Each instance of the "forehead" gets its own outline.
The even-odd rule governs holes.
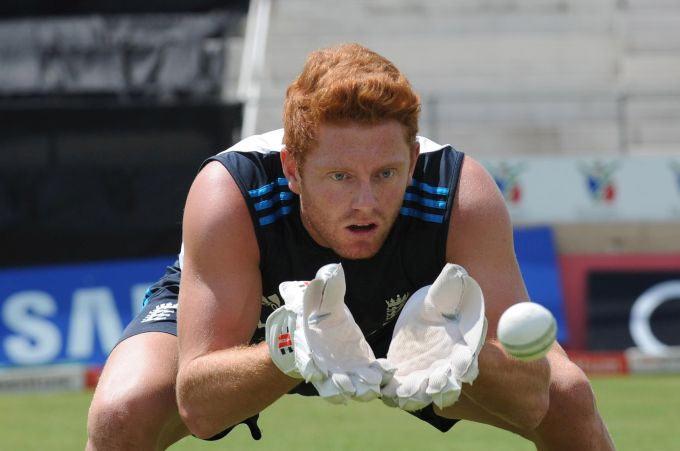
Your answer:
[[[404,126],[393,120],[371,125],[355,123],[337,124],[321,124],[318,129],[317,140],[317,146],[309,153],[306,164],[325,165],[343,164],[344,165],[352,163],[356,165],[409,161],[410,149],[406,142]]]

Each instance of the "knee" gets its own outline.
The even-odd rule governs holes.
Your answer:
[[[554,362],[551,380],[550,395],[550,404],[548,413],[537,430],[532,439],[539,449],[577,449],[600,450],[613,450],[614,447],[608,432],[597,410],[595,397],[589,381],[583,371],[565,358]]]
[[[170,414],[173,410],[171,405],[161,405],[148,394],[135,392],[114,394],[101,392],[96,393],[89,410],[87,426],[88,436],[88,448],[93,449],[155,449],[160,442],[162,431],[166,429],[171,419]]]
[[[596,403],[594,393],[587,377],[582,370],[570,361],[567,365],[563,366],[561,371],[554,376],[550,389],[549,411],[554,412],[559,412],[560,416],[568,418],[573,422],[590,421],[596,413]]]
[[[134,396],[107,396],[103,393],[97,393],[93,400],[88,413],[87,431],[89,445],[95,449],[113,449],[122,448],[123,441],[132,442],[136,433],[140,430],[138,421],[142,416],[139,403]]]

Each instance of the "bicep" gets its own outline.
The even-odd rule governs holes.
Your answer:
[[[479,283],[485,298],[486,315],[489,322],[489,336],[494,336],[500,315],[512,304],[529,299],[514,251],[512,224],[502,196],[493,179],[480,164],[466,156],[451,219],[447,247],[447,261],[463,266],[474,279]]]
[[[219,163],[210,163],[199,173],[190,190],[185,209],[183,225],[184,256],[179,296],[178,329],[180,364],[210,352],[248,343],[258,323],[261,303],[261,277],[259,269],[259,253],[253,227],[245,201],[233,179]]]

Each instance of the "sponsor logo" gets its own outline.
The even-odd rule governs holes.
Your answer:
[[[394,297],[384,301],[386,305],[386,311],[385,320],[383,324],[384,325],[388,323],[396,317],[398,316],[410,295],[411,294],[407,292],[402,295],[397,295]]]
[[[596,161],[589,164],[581,164],[579,168],[581,173],[584,175],[588,191],[592,200],[597,203],[607,204],[611,204],[616,200],[617,190],[613,176],[620,166],[618,162],[611,162],[607,163],[602,161]]]
[[[287,326],[284,326],[283,332],[278,336],[277,345],[279,352],[283,355],[289,353],[293,353],[293,349],[292,338],[289,330]]]
[[[520,179],[520,175],[526,170],[526,165],[524,162],[514,163],[502,162],[497,165],[490,167],[489,170],[503,195],[506,202],[512,205],[517,205],[521,203],[523,191]]]
[[[640,350],[647,354],[658,356],[662,356],[669,352],[669,346],[663,343],[657,338],[652,329],[650,321],[653,313],[661,304],[675,300],[680,299],[680,280],[672,280],[657,284],[643,292],[635,301],[631,309],[629,324],[630,334]]]
[[[157,305],[152,311],[147,314],[141,322],[144,323],[150,322],[163,321],[175,316],[176,316],[177,307],[177,303],[168,302]]]

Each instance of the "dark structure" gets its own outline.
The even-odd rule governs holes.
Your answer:
[[[130,2],[73,1],[59,2],[59,11],[46,1],[4,2],[0,10],[0,147],[0,245],[3,250],[0,266],[7,267],[39,264],[153,256],[177,253],[180,244],[182,209],[188,188],[203,159],[232,144],[241,126],[241,104],[221,99],[228,38],[242,36],[247,2],[204,1]]]

